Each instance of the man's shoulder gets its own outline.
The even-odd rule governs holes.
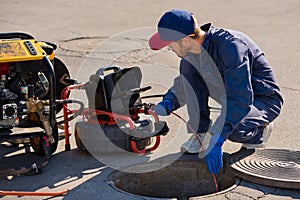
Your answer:
[[[211,23],[208,23],[201,26],[201,29],[205,31],[206,33],[205,39],[202,46],[206,49],[210,47],[208,46],[215,46],[213,47],[219,46],[225,43],[227,43],[232,39],[234,38],[234,34],[233,36],[228,30],[224,28],[220,28],[216,27]]]

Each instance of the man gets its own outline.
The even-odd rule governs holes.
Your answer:
[[[159,50],[166,46],[181,58],[180,67],[180,75],[175,79],[172,87],[168,90],[163,99],[154,109],[158,115],[168,115],[173,111],[187,104],[189,123],[202,139],[208,132],[212,135],[205,155],[209,172],[213,174],[219,174],[222,167],[222,145],[226,139],[236,142],[242,143],[244,147],[251,149],[264,146],[272,130],[272,121],[279,115],[283,102],[280,90],[276,83],[272,70],[262,51],[250,38],[241,32],[216,28],[210,23],[198,27],[197,22],[192,13],[184,10],[173,9],[165,13],[158,22],[158,31],[150,38],[149,43],[152,50]],[[208,97],[212,98],[221,104],[222,108],[220,115],[211,126]],[[200,145],[193,135],[187,142],[182,145],[181,151],[185,153],[200,153]]]

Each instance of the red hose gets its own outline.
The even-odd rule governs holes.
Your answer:
[[[0,195],[3,196],[59,196],[67,193],[70,190],[65,190],[57,192],[36,192],[20,191],[4,191],[0,190]]]
[[[216,192],[220,191],[219,190],[219,189],[216,178],[214,174],[212,174],[214,182],[216,188]]]
[[[195,131],[187,121],[182,118],[182,117],[177,114],[173,112],[170,113],[174,115],[183,121],[192,132],[194,136],[195,136],[201,147],[203,151],[207,151],[206,150],[203,145],[199,137]]]
[[[206,150],[202,144],[199,137],[196,133],[194,129],[193,129],[189,123],[180,116],[177,114],[173,112],[170,113],[174,115],[183,121],[192,132],[195,137],[196,137],[198,142],[199,142],[200,145],[203,150],[203,151],[207,151]],[[216,188],[216,192],[220,191],[219,190],[217,182],[215,175],[216,174],[212,174],[214,183]]]

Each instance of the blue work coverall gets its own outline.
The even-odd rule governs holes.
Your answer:
[[[256,144],[262,142],[262,135],[264,127],[275,119],[279,115],[283,102],[279,87],[276,83],[272,70],[262,51],[247,35],[237,31],[216,28],[210,23],[199,27],[206,32],[205,40],[201,45],[201,54],[190,54],[180,60],[180,75],[174,79],[174,84],[163,97],[172,101],[174,111],[183,105],[187,105],[190,125],[199,133],[201,133],[209,131],[214,134],[220,134],[224,139],[228,139],[235,142]],[[210,128],[210,112],[208,104],[209,96],[220,103],[222,107],[220,115]]]

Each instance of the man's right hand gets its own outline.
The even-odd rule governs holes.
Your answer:
[[[213,135],[211,138],[209,145],[206,151],[206,165],[207,163],[208,170],[210,173],[215,175],[220,174],[220,172],[223,166],[223,154],[222,147],[224,143],[224,140],[222,136],[218,135]]]
[[[167,99],[164,100],[157,104],[154,108],[155,113],[158,115],[165,116],[170,115],[171,111],[172,113],[172,108],[173,104],[171,100]]]

